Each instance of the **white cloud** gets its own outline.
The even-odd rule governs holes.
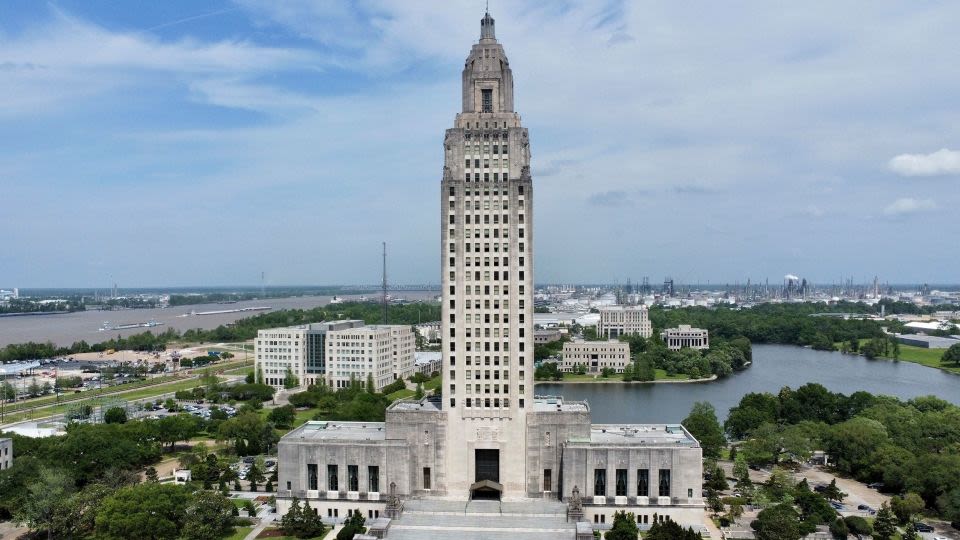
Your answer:
[[[960,151],[953,151],[945,148],[929,154],[902,154],[890,159],[889,168],[894,172],[903,176],[936,176],[960,174]]]
[[[0,69],[5,83],[0,86],[0,114],[34,114],[39,111],[49,111],[50,106],[76,102],[83,97],[100,94],[122,87],[150,85],[149,73],[157,73],[183,81],[201,81],[214,77],[239,79],[289,68],[309,69],[322,63],[317,53],[298,49],[267,47],[241,40],[228,40],[205,42],[187,38],[171,42],[158,40],[148,34],[112,31],[58,11],[50,22],[30,28],[21,35],[0,35]]]
[[[917,213],[920,212],[935,209],[936,205],[932,199],[919,199],[906,197],[908,198],[899,198],[885,208],[884,209],[884,214],[890,216],[898,216]]]

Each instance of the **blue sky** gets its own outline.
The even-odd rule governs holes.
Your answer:
[[[408,283],[438,281],[438,201],[443,133],[459,109],[460,69],[479,32],[483,1],[177,1],[151,2],[7,0],[0,5],[0,223],[0,287],[257,284],[262,270],[273,285],[377,282],[381,240],[389,243],[391,280]],[[959,282],[960,186],[960,47],[956,35],[960,4],[949,2],[806,2],[787,6],[757,1],[710,3],[587,1],[496,1],[490,7],[515,74],[517,108],[531,132],[536,199],[536,277],[539,282],[659,281],[667,274],[684,283],[778,280],[788,272],[826,283],[852,276],[857,280]]]

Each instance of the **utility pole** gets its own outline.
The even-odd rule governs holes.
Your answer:
[[[382,283],[382,295],[381,299],[382,305],[382,324],[388,324],[388,306],[387,291],[388,287],[387,282],[387,259],[386,244],[384,241],[382,244],[383,249]]]

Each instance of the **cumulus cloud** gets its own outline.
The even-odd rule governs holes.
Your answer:
[[[911,214],[929,210],[935,209],[936,205],[932,199],[919,199],[906,197],[908,198],[899,198],[889,205],[884,210],[884,214],[890,216],[897,216]]]
[[[929,154],[900,154],[890,160],[889,167],[893,172],[903,176],[936,176],[960,174],[960,151],[954,151],[944,148]]]

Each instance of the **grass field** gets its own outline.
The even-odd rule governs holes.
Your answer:
[[[253,527],[236,527],[234,533],[230,535],[223,537],[223,540],[243,540],[253,529]]]
[[[901,344],[900,347],[900,361],[905,361],[920,364],[929,367],[941,369],[954,373],[960,374],[960,367],[953,364],[946,365],[941,362],[941,358],[947,349],[931,349]],[[869,341],[867,338],[860,340],[861,347],[865,343]],[[879,358],[893,359],[892,355],[887,356],[882,356]],[[837,348],[839,349],[840,344],[836,344]]]

